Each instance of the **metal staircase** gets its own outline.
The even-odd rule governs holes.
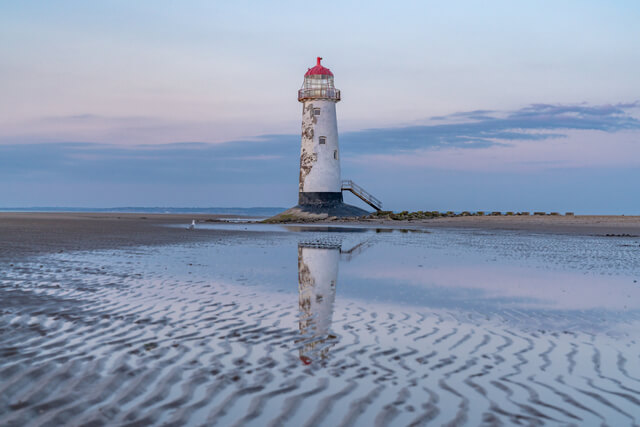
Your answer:
[[[350,262],[354,258],[360,254],[369,247],[373,246],[376,243],[370,239],[368,239],[359,243],[350,249],[346,250],[340,249],[340,259],[343,261]]]
[[[361,187],[356,184],[350,180],[343,180],[341,184],[341,191],[349,191],[351,192],[363,201],[372,207],[377,211],[382,210],[382,202],[366,191]]]

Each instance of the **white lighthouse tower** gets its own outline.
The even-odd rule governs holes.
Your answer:
[[[321,65],[322,58],[318,56],[316,65],[305,73],[303,86],[298,93],[298,100],[303,104],[299,188],[299,205],[335,205],[343,202],[341,184],[340,160],[336,110],[336,103],[340,101],[340,91],[334,87],[334,75],[330,70]]]
[[[297,219],[320,219],[330,217],[358,217],[369,213],[363,209],[343,203],[343,191],[350,191],[366,203],[378,211],[383,207],[381,202],[351,181],[341,180],[340,156],[336,109],[336,105],[341,99],[341,91],[335,88],[333,73],[321,64],[322,57],[317,57],[317,64],[305,72],[303,85],[298,92],[298,101],[303,103],[298,205],[270,219],[275,222]]]

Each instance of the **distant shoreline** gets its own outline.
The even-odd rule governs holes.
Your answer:
[[[256,216],[272,216],[286,209],[277,207],[252,207],[248,208],[236,207],[145,207],[128,206],[103,208],[75,207],[54,207],[40,206],[38,207],[18,207],[0,208],[0,212],[13,213],[31,212],[36,213],[137,213],[172,214],[220,214],[233,215]]]

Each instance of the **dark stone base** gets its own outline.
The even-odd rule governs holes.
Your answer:
[[[289,222],[312,222],[319,221],[330,218],[351,218],[367,216],[370,212],[352,205],[345,204],[343,201],[342,192],[299,192],[299,204],[265,221],[274,223]]]
[[[270,223],[313,222],[325,220],[331,218],[355,218],[368,215],[370,212],[360,208],[340,202],[340,203],[305,205],[297,205],[275,216],[264,221]]]
[[[299,197],[298,206],[320,206],[329,207],[341,204],[343,203],[343,197],[342,192],[299,192]]]
[[[362,216],[370,213],[358,207],[346,204],[341,201],[327,201],[323,203],[318,203],[316,200],[316,203],[310,204],[299,204],[290,209],[299,212],[300,214],[323,215],[340,218]]]

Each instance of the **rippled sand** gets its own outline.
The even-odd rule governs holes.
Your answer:
[[[154,246],[42,255],[4,266],[0,278],[0,425],[342,425],[477,425],[481,424],[568,425],[637,425],[640,417],[640,284],[640,244],[639,240],[460,231],[398,232],[368,230],[275,232],[266,230],[261,234],[169,246]]]

